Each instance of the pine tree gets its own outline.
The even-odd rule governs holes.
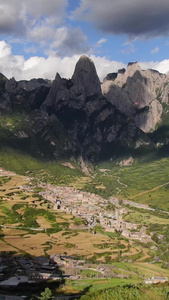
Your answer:
[[[52,292],[48,287],[44,289],[46,290],[45,291],[40,293],[42,294],[38,297],[37,298],[37,299],[42,300],[50,300],[54,299],[54,295],[53,297]]]

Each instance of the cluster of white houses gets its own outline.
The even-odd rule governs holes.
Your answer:
[[[79,217],[85,221],[86,228],[93,228],[97,225],[101,225],[105,230],[110,231],[120,231],[123,236],[130,239],[137,239],[142,241],[147,242],[151,240],[150,236],[146,234],[146,229],[144,226],[141,230],[137,232],[138,224],[123,221],[123,215],[127,213],[130,209],[120,206],[118,201],[115,201],[115,198],[111,198],[110,200],[106,200],[98,195],[86,192],[80,191],[74,188],[70,187],[56,186],[48,184],[41,184],[45,191],[39,193],[41,194],[45,199],[53,203],[54,209],[66,212],[74,216]]]

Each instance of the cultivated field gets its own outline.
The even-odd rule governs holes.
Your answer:
[[[86,258],[92,262],[108,262],[114,265],[114,269],[119,275],[119,269],[126,275],[139,280],[145,276],[161,275],[165,276],[169,276],[169,270],[161,268],[160,264],[156,265],[150,264],[147,261],[151,260],[152,251],[145,245],[138,243],[137,241],[133,242],[117,235],[105,232],[96,232],[95,235],[92,231],[78,229],[77,224],[74,224],[74,219],[72,215],[53,210],[53,206],[39,195],[34,187],[32,191],[22,191],[19,186],[30,183],[30,179],[26,177],[17,175],[12,173],[2,173],[0,179],[0,249],[1,253],[26,254],[37,256],[60,254],[64,254],[81,258]],[[151,213],[145,213],[145,219],[147,224],[152,225],[151,223],[157,222],[162,226],[169,225],[168,218],[160,218],[156,216],[152,216]],[[129,216],[130,221],[138,218],[139,214],[137,211],[132,211]],[[73,230],[68,227],[72,224],[76,225]],[[131,260],[132,263],[124,262]],[[120,260],[124,260],[123,264]]]

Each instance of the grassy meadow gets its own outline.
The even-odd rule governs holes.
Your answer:
[[[74,281],[66,280],[65,284],[57,291],[62,294],[79,293],[86,293],[85,299],[91,298],[101,290],[111,294],[110,289],[129,285],[134,286],[140,284],[144,286],[140,290],[143,300],[143,294],[150,299],[168,299],[163,297],[168,286],[163,286],[153,291],[143,285],[144,279],[153,276],[169,276],[168,262],[169,258],[168,244],[169,240],[169,215],[160,210],[169,210],[168,192],[169,184],[169,158],[162,158],[151,161],[136,161],[130,166],[119,166],[119,161],[100,164],[90,169],[92,173],[87,176],[82,173],[77,163],[64,161],[54,162],[43,160],[39,160],[28,155],[8,148],[0,149],[0,167],[17,173],[10,172],[0,178],[0,250],[2,254],[8,253],[12,255],[35,256],[47,256],[55,254],[62,254],[79,257],[89,263],[98,265],[104,263],[109,264],[114,275],[109,278],[98,278],[98,271],[84,271],[80,274],[83,279]],[[147,233],[153,233],[152,242],[142,243],[138,240],[129,240],[116,233],[106,232],[97,226],[95,235],[89,230],[80,230],[81,220],[62,212],[55,211],[50,203],[38,194],[39,189],[36,185],[40,181],[46,182],[57,185],[64,185],[99,194],[107,199],[111,196],[148,204],[156,211],[148,211],[129,206],[130,211],[123,217],[125,221],[136,223],[140,226],[146,226]],[[22,191],[19,186],[27,184],[33,187],[31,191]],[[165,239],[160,240],[161,233]],[[155,260],[158,255],[159,261]]]
[[[68,185],[87,191],[98,194],[107,199],[112,196],[124,199],[129,199],[136,202],[147,204],[156,209],[169,210],[169,192],[169,158],[157,158],[152,160],[137,158],[131,166],[120,166],[119,164],[121,160],[117,160],[100,163],[94,166],[89,166],[90,173],[89,177],[83,174],[77,162],[73,161],[69,162],[71,167],[66,166],[64,161],[58,161],[41,160],[34,158],[30,155],[11,148],[0,148],[0,165],[7,170],[13,171],[19,174],[34,178],[35,182],[39,180],[58,185]]]
[[[95,176],[92,181],[87,184],[84,188],[87,191],[99,194],[104,197],[108,198],[112,196],[122,199],[128,199],[136,202],[143,203],[147,204],[154,208],[165,210],[169,210],[169,158],[164,158],[146,162],[139,160],[134,161],[133,165],[129,166],[119,166],[120,161],[109,162],[100,164],[95,167]]]

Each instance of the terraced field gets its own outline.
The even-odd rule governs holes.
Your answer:
[[[118,275],[121,268],[120,272],[132,278],[137,278],[137,281],[143,280],[143,276],[153,276],[153,274],[163,276],[169,276],[169,270],[161,268],[161,264],[155,265],[146,263],[147,260],[152,260],[152,251],[144,245],[126,239],[118,236],[102,232],[93,233],[87,230],[70,229],[69,226],[75,223],[72,215],[67,214],[53,210],[53,206],[39,195],[36,188],[33,188],[32,191],[22,191],[18,186],[29,183],[31,179],[10,172],[5,174],[1,173],[0,182],[0,251],[3,253],[9,252],[15,254],[27,254],[35,256],[40,256],[58,254],[66,254],[72,256],[77,256],[81,258],[86,258],[90,261],[99,263],[107,261],[115,266],[115,271]],[[147,213],[143,212],[142,217],[145,214],[149,227],[153,222],[158,222],[160,226],[168,226],[168,219],[155,216],[150,212]],[[131,211],[129,218],[137,219],[139,212],[135,211]],[[117,262],[117,261],[131,260],[133,263]]]
[[[60,254],[64,254],[91,257],[95,255],[102,256],[104,262],[104,255],[108,252],[117,253],[118,250],[116,245],[118,241],[100,233],[96,234],[79,230],[70,230],[69,225],[73,223],[73,217],[64,213],[59,213],[53,210],[53,208],[49,203],[34,192],[24,192],[18,187],[29,182],[29,178],[28,178],[10,173],[6,175],[11,175],[6,182],[1,184],[0,191],[0,222],[1,230],[0,247],[1,251],[10,251],[18,253],[27,253],[31,255]],[[122,242],[125,245],[123,251],[127,251],[128,243]],[[102,248],[99,247],[100,244],[106,244],[106,247]]]

